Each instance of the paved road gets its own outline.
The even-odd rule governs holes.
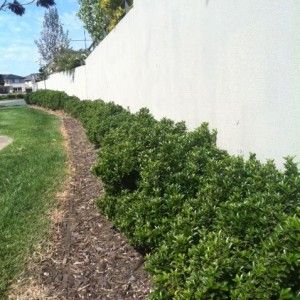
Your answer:
[[[12,100],[0,100],[0,108],[3,107],[20,106],[25,106],[26,104],[26,102],[22,99],[14,99]]]

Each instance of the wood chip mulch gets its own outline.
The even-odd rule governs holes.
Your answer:
[[[115,230],[113,224],[100,214],[95,204],[95,199],[104,192],[100,180],[92,175],[91,170],[97,159],[97,152],[87,140],[84,130],[78,121],[65,115],[61,115],[64,130],[67,137],[67,146],[71,170],[70,179],[67,185],[62,206],[62,216],[55,226],[51,239],[51,246],[47,253],[42,255],[38,262],[29,267],[23,276],[31,277],[31,283],[27,280],[22,279],[12,289],[10,299],[96,299],[147,299],[150,292],[150,282],[148,274],[143,270],[143,258],[126,240],[120,233]],[[23,284],[27,285],[25,289]]]

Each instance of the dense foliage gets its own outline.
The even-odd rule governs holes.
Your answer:
[[[52,65],[51,66],[51,72],[67,72],[72,73],[75,69],[76,67],[81,66],[85,64],[85,60],[87,56],[87,51],[83,50],[63,49],[62,49],[54,59],[54,61]]]
[[[129,7],[133,5],[133,0],[79,0],[80,8],[77,16],[81,19],[84,24],[85,29],[88,31],[93,40],[93,42],[97,44],[99,42],[114,28],[123,17],[126,13],[126,11]]]
[[[24,98],[24,94],[23,94],[13,93],[15,94],[10,94],[2,95],[0,96],[0,100],[16,99],[20,99]]]
[[[133,4],[133,0],[99,0],[100,9],[102,10],[107,17],[108,21],[108,25],[107,27],[108,31],[111,31],[118,23],[123,17],[124,16],[126,12],[125,7],[126,9],[126,5],[131,5]]]
[[[4,75],[0,74],[0,86],[4,86],[5,85],[5,81],[3,76]]]
[[[78,0],[80,6],[77,16],[83,21],[84,27],[88,32],[92,38],[93,42],[97,43],[102,40],[108,33],[107,29],[109,21],[104,11],[100,7],[99,0]]]
[[[101,147],[99,161],[94,170],[96,174],[102,178],[106,189],[106,196],[98,201],[99,207],[146,257],[146,267],[153,276],[154,288],[152,299],[294,299],[300,296],[300,177],[297,165],[292,158],[286,158],[284,170],[278,170],[272,160],[262,164],[252,153],[248,159],[237,156],[233,156],[218,148],[216,144],[216,132],[209,130],[207,123],[192,131],[187,131],[183,123],[175,123],[167,119],[156,121],[146,108],[133,114],[112,103],[105,103],[101,101],[83,101],[60,92],[46,91],[39,91],[27,96],[28,103],[40,105],[52,109],[61,109],[77,118],[83,123],[92,142]]]

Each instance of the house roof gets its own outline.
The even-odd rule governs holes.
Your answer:
[[[31,81],[37,77],[39,75],[37,73],[33,73],[25,77],[25,81]]]
[[[2,75],[5,81],[6,80],[21,79],[25,79],[25,77],[20,76],[12,74],[2,74]]]

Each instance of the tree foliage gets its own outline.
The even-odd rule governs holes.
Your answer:
[[[125,14],[125,6],[124,8],[125,2],[122,0],[99,0],[99,2],[101,10],[103,10],[109,21],[108,26],[108,31],[110,31],[116,26],[119,21]]]
[[[4,86],[5,84],[4,78],[2,74],[0,74],[0,86]]]
[[[99,4],[99,0],[79,0],[80,8],[78,13],[78,17],[81,19],[84,24],[85,29],[86,29],[92,38],[95,43],[96,41],[96,43],[100,41],[107,35],[107,31],[108,19],[103,10],[101,10]]]
[[[71,72],[77,67],[85,64],[85,59],[87,56],[87,51],[83,50],[66,49],[62,49],[60,53],[54,58],[54,62],[51,71],[54,72]]]
[[[26,6],[34,3],[38,6],[44,7],[46,8],[50,8],[50,7],[55,5],[55,1],[53,0],[33,0],[26,3],[20,3],[19,1],[15,0],[14,1],[2,0],[0,3],[0,11],[5,11],[9,10],[17,15],[21,16],[25,13],[26,7],[25,9]]]
[[[94,42],[98,42],[102,40],[117,24],[120,20],[125,14],[126,10],[126,5],[130,6],[133,4],[133,0],[79,0],[80,8],[78,14],[79,18],[83,21],[85,27],[91,36]]]
[[[52,65],[56,57],[60,54],[62,50],[70,48],[70,40],[68,34],[68,32],[64,32],[62,24],[60,21],[58,13],[56,8],[52,8],[45,12],[44,19],[42,32],[39,40],[35,41],[36,45],[37,45],[40,56],[42,65]]]
[[[130,5],[130,7],[133,3],[133,0],[99,0],[99,2],[101,10],[103,10],[109,21],[108,26],[108,31],[111,31],[118,23],[123,17],[125,15],[126,11],[126,5]]]
[[[48,66],[42,66],[41,68],[40,66],[39,72],[37,77],[37,81],[46,80],[49,74],[47,67]]]

